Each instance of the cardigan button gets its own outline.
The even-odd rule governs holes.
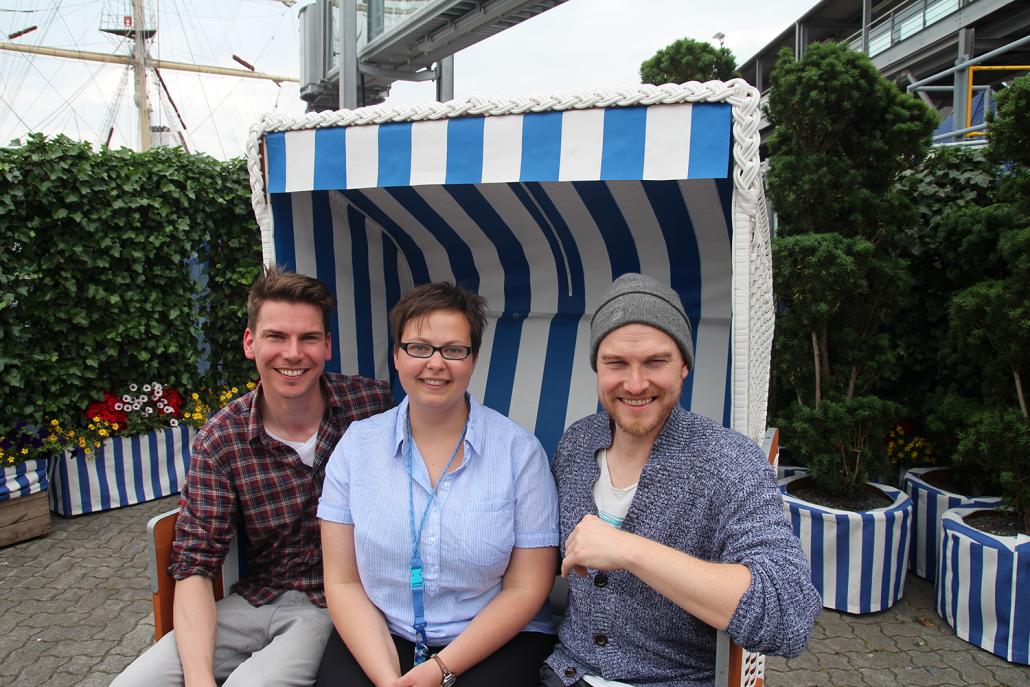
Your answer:
[[[598,572],[594,578],[594,585],[599,588],[603,588],[607,585],[609,580],[608,575],[604,572]]]
[[[571,678],[575,676],[578,670],[574,667],[568,667],[564,669],[564,675]]]
[[[608,643],[608,639],[606,635],[602,633],[600,633],[593,636],[595,645],[599,647],[605,647]]]

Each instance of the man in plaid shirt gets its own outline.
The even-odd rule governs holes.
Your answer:
[[[187,482],[182,493],[169,573],[176,579],[173,616],[175,629],[129,666],[113,685],[252,685],[312,685],[332,623],[325,608],[319,526],[315,515],[329,455],[351,422],[387,410],[392,404],[387,382],[324,372],[324,364],[332,357],[329,324],[336,300],[324,284],[310,277],[269,267],[254,283],[248,299],[248,324],[243,340],[245,355],[255,362],[261,381],[255,390],[226,406],[202,429],[195,440]],[[233,538],[238,532],[246,542],[246,570],[232,594],[215,604],[211,582],[220,569]]]

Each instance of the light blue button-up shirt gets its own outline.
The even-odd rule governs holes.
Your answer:
[[[500,591],[512,548],[554,547],[558,542],[556,490],[546,456],[535,435],[469,396],[470,411],[462,464],[443,478],[426,518],[420,548],[423,570],[428,643],[443,646],[456,638],[470,622]],[[365,592],[384,615],[390,632],[414,642],[412,597],[409,582],[412,541],[409,522],[406,423],[408,402],[406,398],[396,409],[351,424],[330,457],[317,514],[320,519],[354,526],[356,561]],[[428,472],[417,446],[413,446],[413,495],[416,529],[432,490]],[[524,630],[554,633],[547,603]]]

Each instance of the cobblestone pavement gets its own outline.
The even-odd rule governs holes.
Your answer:
[[[50,536],[0,549],[0,685],[107,686],[116,674],[152,643],[153,631],[144,524],[150,517],[175,507],[176,498],[171,497],[133,507],[70,519],[54,516]],[[932,609],[932,585],[911,575],[907,579],[904,599],[891,610],[862,617],[826,611],[821,615],[807,651],[796,660],[768,658],[766,683],[773,686],[814,687],[929,685],[1030,685],[1030,668],[1011,664],[957,639]]]

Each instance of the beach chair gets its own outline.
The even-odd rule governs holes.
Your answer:
[[[149,556],[149,573],[151,584],[154,619],[155,641],[159,640],[173,628],[173,605],[175,581],[168,572],[175,529],[179,508],[152,517],[147,525]],[[214,598],[219,600],[229,593],[244,571],[245,559],[241,539],[237,536],[233,540],[221,571],[213,583]]]
[[[421,105],[380,106],[291,117],[267,115],[250,131],[248,156],[254,211],[260,227],[264,261],[318,277],[336,293],[339,305],[332,322],[332,359],[326,369],[391,381],[395,400],[404,397],[391,364],[387,312],[408,287],[433,280],[453,280],[489,298],[488,325],[470,392],[491,407],[534,431],[549,453],[569,423],[598,410],[595,380],[589,361],[589,321],[602,293],[619,274],[643,271],[678,291],[692,324],[696,362],[683,387],[682,405],[764,442],[773,316],[769,226],[759,170],[759,92],[740,79],[524,98],[479,98]],[[762,684],[764,659],[732,648],[725,637],[719,641],[718,684]]]

